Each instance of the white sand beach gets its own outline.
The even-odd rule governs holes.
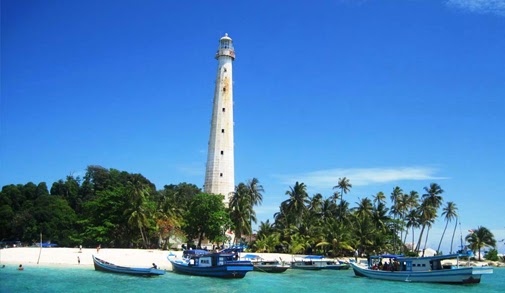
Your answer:
[[[96,248],[82,248],[82,251],[78,248],[48,248],[28,247],[19,247],[15,248],[0,249],[0,264],[11,265],[17,265],[21,264],[26,267],[33,265],[37,265],[52,266],[93,267],[92,254],[114,264],[123,266],[150,267],[154,263],[163,270],[172,270],[171,263],[166,259],[170,251],[137,249],[116,249],[101,248],[98,253]],[[282,258],[281,259],[288,262],[292,261],[292,255],[288,254],[262,253],[253,253],[269,260]],[[178,257],[182,257],[182,251],[172,251]],[[248,253],[241,253],[242,256]],[[80,265],[78,262],[78,257],[80,260]]]
[[[48,266],[61,266],[84,267],[93,268],[92,254],[114,264],[123,266],[150,267],[154,263],[163,270],[172,270],[171,263],[166,259],[170,251],[138,249],[116,249],[101,248],[98,253],[96,248],[82,248],[82,251],[78,248],[48,248],[28,247],[18,247],[12,248],[0,249],[0,265],[17,265],[21,264],[25,267],[37,265]],[[253,253],[267,260],[280,259],[287,262],[291,262],[293,257],[300,258],[304,255],[298,255],[270,253]],[[472,261],[469,265],[478,266],[488,265],[497,266],[503,266],[503,263],[482,261],[483,262]],[[182,251],[172,251],[178,257],[182,257]],[[456,264],[456,260],[447,260],[453,264]],[[466,262],[460,262],[460,265],[466,265]],[[248,253],[240,253],[241,257]],[[342,260],[348,261],[348,258],[342,258]],[[79,257],[80,263],[77,262]]]

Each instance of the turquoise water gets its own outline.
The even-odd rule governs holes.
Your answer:
[[[244,279],[225,280],[213,278],[180,275],[170,272],[162,276],[148,278],[106,273],[96,271],[90,266],[75,268],[27,266],[24,271],[17,271],[14,264],[0,270],[0,292],[136,292],[259,292],[263,293],[272,292],[351,292],[355,293],[364,292],[431,292],[505,292],[505,268],[495,268],[493,275],[484,275],[480,284],[470,285],[451,285],[395,282],[375,280],[355,277],[352,270],[342,271],[313,271],[289,270],[282,274],[269,274],[257,272],[249,272]]]

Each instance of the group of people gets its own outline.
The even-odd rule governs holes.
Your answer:
[[[399,262],[395,260],[393,261],[389,260],[389,262],[384,262],[384,264],[382,263],[382,259],[377,265],[377,263],[372,266],[372,269],[375,270],[394,271],[398,271],[400,267],[400,263]]]

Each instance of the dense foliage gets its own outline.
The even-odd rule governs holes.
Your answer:
[[[50,241],[61,246],[76,246],[93,247],[100,244],[104,247],[129,247],[169,249],[176,242],[200,247],[204,240],[214,244],[230,243],[231,235],[235,235],[235,242],[247,243],[252,249],[261,252],[312,253],[331,255],[371,254],[384,252],[416,255],[425,250],[430,230],[438,216],[439,209],[445,223],[445,229],[439,242],[438,251],[449,224],[454,222],[451,238],[450,253],[456,252],[462,243],[454,244],[454,238],[458,221],[457,206],[453,201],[443,205],[442,189],[436,182],[425,188],[422,195],[415,191],[405,192],[398,186],[393,188],[389,202],[385,193],[379,192],[371,197],[357,198],[354,207],[349,201],[352,184],[348,178],[339,178],[333,194],[326,198],[320,194],[309,196],[305,183],[297,182],[285,192],[286,199],[281,203],[272,223],[268,220],[258,223],[258,230],[253,239],[253,223],[257,223],[255,207],[262,203],[264,189],[256,178],[237,185],[229,200],[229,204],[225,206],[222,195],[204,194],[196,185],[185,183],[166,185],[160,191],[144,176],[98,166],[89,166],[83,178],[69,176],[52,184],[50,190],[44,182],[3,186],[0,195],[0,241],[19,241],[30,245],[39,241],[42,233],[44,241]],[[470,248],[476,252],[485,247],[493,247],[497,244],[491,232],[482,226],[466,237]]]

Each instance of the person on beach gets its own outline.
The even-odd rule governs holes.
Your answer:
[[[155,269],[158,269],[157,265],[154,263],[152,263],[152,267]]]
[[[24,270],[24,268],[21,263],[18,268],[18,270],[21,270],[19,271]]]
[[[81,257],[77,256],[78,264],[80,264],[80,258]]]
[[[97,253],[99,253],[100,248],[101,250],[101,245],[100,243],[97,247]]]

